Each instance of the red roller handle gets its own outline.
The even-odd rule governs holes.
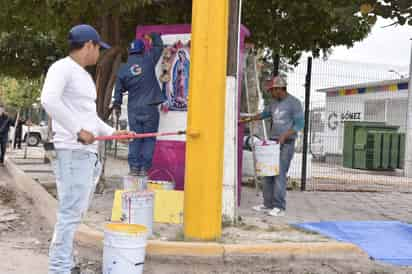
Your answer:
[[[98,136],[94,138],[96,139],[94,140],[101,141],[115,140],[130,139],[137,139],[153,137],[164,136],[181,135],[186,134],[186,131],[178,131],[176,132],[169,132],[161,133],[157,132],[153,133],[143,133],[137,134],[139,133],[134,133],[122,135]]]

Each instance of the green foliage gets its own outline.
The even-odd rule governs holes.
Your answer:
[[[281,0],[259,1],[258,0],[250,1],[246,0],[243,12],[244,23],[251,29],[253,42],[257,44],[258,48],[267,48],[271,49],[273,53],[278,53],[280,56],[285,57],[294,65],[300,57],[302,52],[307,51],[312,52],[313,56],[317,57],[322,53],[326,55],[331,47],[339,45],[353,46],[354,42],[362,40],[370,31],[371,25],[374,23],[369,16],[362,16],[359,11],[362,0],[315,0],[297,1]]]
[[[0,33],[0,63],[2,68],[0,72],[4,73],[6,70],[8,75],[12,75],[18,77],[23,77],[27,76],[33,78],[40,77],[40,75],[44,73],[46,68],[57,59],[63,56],[62,50],[57,47],[57,43],[53,35],[40,32],[35,32],[27,27],[20,31],[11,33],[6,32]]]
[[[120,45],[124,47],[134,38],[136,25],[174,23],[189,23],[191,18],[191,1],[187,0],[157,1],[153,0],[103,0],[99,1],[83,0],[48,0],[44,1],[32,0],[0,0],[1,11],[0,16],[0,73],[18,77],[25,75],[31,77],[37,77],[45,72],[52,62],[67,53],[67,32],[73,25],[84,23],[94,25],[102,34],[105,24],[110,27],[114,24],[110,21],[115,17],[119,19]],[[113,37],[108,37],[109,41]]]
[[[67,32],[74,24],[85,23],[91,24],[104,33],[107,26],[113,27],[111,19],[118,18],[120,45],[124,47],[134,38],[136,25],[191,23],[191,0],[74,0],[0,0],[1,9],[0,18],[0,73],[18,77],[26,76],[35,78],[44,73],[50,63],[67,52]],[[410,0],[309,0],[301,1],[279,0],[243,0],[243,22],[252,32],[251,40],[260,48],[268,48],[267,55],[270,59],[271,53],[277,53],[292,64],[296,64],[302,52],[311,51],[315,57],[323,54],[327,55],[331,47],[341,45],[351,46],[357,41],[363,40],[378,17],[390,18],[401,24],[412,24],[412,10]]]
[[[0,93],[1,99],[7,107],[12,108],[17,110],[22,109],[27,109],[31,107],[33,103],[37,102],[40,94],[42,79],[37,79],[23,78],[19,79],[8,77],[0,77]]]
[[[412,25],[412,2],[409,0],[365,0],[361,7],[362,14],[366,16],[371,16],[375,18],[378,16],[389,19],[393,20],[395,24],[403,25],[407,24]]]

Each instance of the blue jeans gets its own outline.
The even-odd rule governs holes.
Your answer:
[[[263,182],[263,190],[264,206],[271,209],[275,207],[281,209],[286,210],[286,197],[287,177],[287,173],[289,169],[291,160],[293,159],[295,143],[294,142],[290,143],[281,145],[280,149],[279,176],[272,176],[264,177]]]
[[[58,203],[57,222],[54,229],[54,232],[49,251],[49,274],[71,274],[71,269],[74,265],[73,256],[73,247],[74,235],[76,230],[87,210],[93,194],[101,169],[100,164],[95,153],[81,150],[56,150],[57,156],[53,163],[56,180]]]
[[[153,155],[156,141],[156,137],[149,137],[151,138],[135,139],[129,143],[128,163],[131,170],[138,170],[142,169],[148,170],[151,168]],[[145,106],[147,107],[142,107],[137,111],[133,111],[129,110],[129,126],[130,130],[139,133],[150,133],[157,132],[159,127],[159,112],[157,106]]]

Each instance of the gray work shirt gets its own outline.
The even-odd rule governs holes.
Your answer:
[[[264,112],[268,112],[271,114],[272,122],[270,133],[270,139],[277,139],[283,134],[292,129],[296,120],[303,117],[303,111],[301,103],[297,98],[289,94],[288,96],[281,100],[273,99],[271,100],[270,104],[266,106]],[[296,139],[297,135],[296,133],[292,135],[287,139]]]

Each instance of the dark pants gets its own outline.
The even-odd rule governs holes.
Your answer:
[[[22,137],[20,132],[20,134],[18,133],[17,132],[14,140],[14,148],[15,150],[17,146],[18,149],[21,149]]]
[[[5,139],[0,136],[0,163],[4,163],[5,155],[6,153],[7,139]]]
[[[155,136],[150,138],[136,139],[129,143],[129,148],[128,161],[130,170],[138,170],[143,169],[147,171],[151,168],[153,155],[156,141]],[[129,121],[129,126],[130,130],[139,133],[150,133],[157,132],[159,125],[159,112],[157,106],[148,106],[146,107],[142,107],[135,111],[129,109],[129,113],[128,117]]]

